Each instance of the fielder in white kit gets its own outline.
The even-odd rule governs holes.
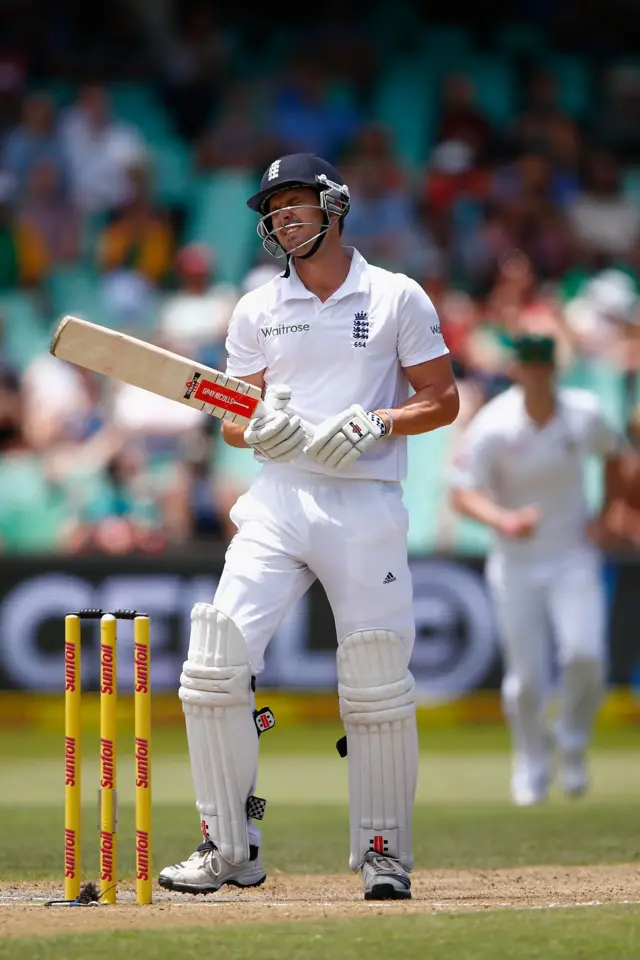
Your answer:
[[[555,387],[554,340],[526,334],[516,342],[516,384],[488,403],[469,425],[453,474],[453,505],[458,511],[492,528],[496,535],[487,562],[487,581],[495,603],[503,646],[504,676],[502,688],[503,706],[511,731],[513,750],[511,793],[516,805],[530,805],[544,800],[549,788],[553,748],[558,747],[562,784],[567,795],[580,796],[588,786],[586,755],[591,727],[603,694],[606,652],[606,607],[599,551],[594,541],[600,518],[590,521],[582,474],[586,458],[594,455],[605,461],[605,497],[600,517],[606,517],[626,440],[605,420],[597,396],[589,391]],[[553,636],[560,673],[560,705],[553,735],[545,724],[550,691],[550,640]]]
[[[212,892],[224,884],[255,887],[266,879],[260,856],[260,833],[252,818],[262,815],[265,803],[252,795],[258,756],[258,730],[270,724],[272,718],[254,714],[252,689],[262,669],[267,644],[285,615],[317,577],[325,589],[336,621],[339,704],[347,740],[351,836],[349,866],[362,872],[365,899],[410,898],[412,858],[411,824],[418,764],[414,682],[408,668],[414,637],[412,589],[407,557],[407,517],[400,482],[405,477],[408,435],[425,433],[455,420],[459,397],[433,303],[415,281],[368,264],[356,250],[341,245],[342,224],[350,205],[348,188],[332,165],[310,154],[295,154],[274,161],[263,176],[260,190],[247,204],[261,216],[257,230],[270,254],[287,257],[284,273],[240,299],[230,323],[227,342],[228,372],[263,388],[269,410],[243,427],[224,422],[223,437],[230,445],[252,448],[263,464],[260,474],[230,512],[238,531],[231,542],[213,603],[194,606],[188,659],[183,668],[180,690],[204,841],[187,861],[164,869],[158,879],[163,887],[190,893]]]

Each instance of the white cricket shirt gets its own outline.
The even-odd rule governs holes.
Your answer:
[[[485,405],[469,425],[453,470],[453,487],[481,489],[491,494],[497,504],[509,510],[536,504],[542,513],[538,531],[530,538],[518,540],[496,534],[494,552],[516,559],[546,559],[584,542],[589,511],[584,486],[584,463],[588,456],[609,457],[620,451],[624,444],[623,438],[604,418],[597,396],[589,391],[560,387],[556,414],[541,428],[528,417],[521,388],[513,386]]]
[[[228,358],[227,373],[240,378],[264,371],[266,383],[286,383],[292,390],[291,410],[314,425],[358,402],[367,411],[397,406],[409,397],[410,387],[402,369],[448,354],[435,308],[419,284],[406,276],[372,266],[353,248],[350,271],[342,286],[324,303],[304,286],[292,264],[289,278],[281,275],[241,298],[231,318],[226,344]],[[406,476],[407,438],[394,435],[378,442],[347,470],[337,471],[300,454],[295,460],[295,466],[310,472],[342,477],[399,480]]]

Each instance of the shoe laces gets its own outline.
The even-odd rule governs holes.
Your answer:
[[[376,871],[404,875],[405,873],[404,869],[398,860],[390,857],[375,853],[374,851],[368,851],[365,856],[365,862],[369,863]]]
[[[215,876],[219,875],[221,871],[220,854],[213,841],[209,840],[198,845],[194,853],[190,856],[189,860],[200,860],[202,864],[210,867]]]

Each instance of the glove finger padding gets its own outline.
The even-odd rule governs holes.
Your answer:
[[[291,418],[283,411],[271,410],[264,415],[251,420],[244,434],[245,443],[246,441],[251,447],[258,443],[262,443],[278,435],[282,430],[288,426]]]
[[[255,446],[259,446],[263,451],[268,451],[274,448],[282,442],[287,440],[301,430],[300,417],[294,416],[292,417],[287,417],[280,427],[277,432],[267,434],[259,439]]]
[[[293,417],[288,426],[275,436],[262,443],[255,444],[254,448],[263,455],[273,460],[291,459],[301,451],[308,439],[299,417]]]
[[[333,417],[316,427],[312,441],[304,450],[308,455],[319,462],[336,469],[344,469],[352,464],[382,436],[383,432],[375,421],[358,405],[354,405],[347,410]]]

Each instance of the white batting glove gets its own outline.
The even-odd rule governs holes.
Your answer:
[[[251,419],[244,433],[245,442],[269,460],[281,462],[292,460],[301,453],[308,439],[300,417],[286,412],[285,408],[291,398],[291,390],[283,385],[275,385],[267,387],[264,400],[258,407],[258,415]]]
[[[337,469],[346,469],[387,432],[387,428],[383,419],[374,413],[365,411],[360,405],[354,404],[346,410],[327,419],[315,428],[311,442],[305,447],[304,452],[318,462]]]

